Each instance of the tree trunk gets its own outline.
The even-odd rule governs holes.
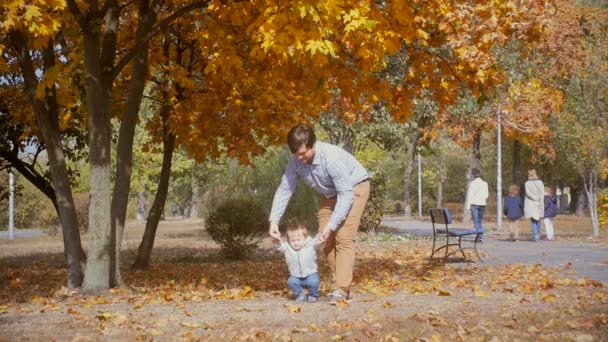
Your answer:
[[[521,144],[518,140],[513,141],[512,160],[512,184],[515,184],[521,187],[523,183],[521,168]]]
[[[22,71],[26,95],[28,99],[33,105],[39,127],[46,144],[59,218],[61,223],[64,242],[64,252],[68,268],[68,287],[72,288],[81,286],[84,278],[83,266],[86,259],[81,243],[73,197],[69,180],[62,143],[59,134],[59,120],[55,88],[47,88],[45,95],[46,102],[36,98],[37,79],[35,75],[34,67],[24,38],[15,31],[11,37],[14,45],[18,52],[18,62]],[[49,46],[43,51],[44,65],[45,71],[55,66],[52,41],[49,41]]]
[[[585,190],[585,184],[584,180],[581,176],[579,180],[579,185],[577,191],[576,214],[577,217],[584,217],[585,215],[584,210],[586,202],[587,202]]]
[[[469,164],[467,170],[466,179],[465,198],[463,209],[463,218],[462,222],[466,224],[470,224],[472,220],[471,217],[471,212],[466,208],[466,204],[468,200],[467,196],[468,194],[468,189],[469,185],[472,180],[472,169],[475,168],[480,169],[481,161],[481,153],[480,149],[481,137],[481,130],[477,129],[474,136],[473,141],[471,148],[471,156],[469,159]]]
[[[436,207],[438,208],[442,208],[443,206],[442,194],[443,192],[443,180],[439,180],[437,184],[437,203]]]
[[[192,172],[191,179],[191,183],[192,195],[190,203],[190,208],[189,217],[195,219],[193,218],[198,218],[198,202],[200,194],[200,187],[198,181],[194,172]]]
[[[408,163],[405,169],[403,181],[404,183],[404,217],[411,217],[412,213],[411,202],[411,178],[413,171],[415,152],[418,141],[420,134],[417,130],[410,137],[410,144],[409,148],[407,152],[406,159]]]
[[[138,52],[133,61],[133,71],[129,85],[127,101],[123,114],[119,132],[117,150],[116,177],[112,199],[111,212],[112,231],[111,248],[114,252],[111,257],[110,274],[110,287],[121,285],[120,264],[121,244],[123,238],[131,181],[133,154],[133,144],[138,116],[145,85],[148,75],[148,57],[149,43],[146,42]],[[144,41],[155,19],[154,15],[149,13],[148,2],[140,2],[139,14],[140,20],[136,35],[136,45]]]
[[[96,291],[110,288],[110,282],[111,228],[111,179],[110,175],[111,151],[111,116],[110,112],[112,95],[112,80],[107,73],[113,70],[113,56],[106,56],[107,51],[102,57],[100,33],[101,28],[94,26],[87,29],[84,33],[84,51],[85,87],[88,115],[89,144],[90,186],[88,245],[89,256],[87,260],[87,270],[84,280],[84,290],[89,291]],[[111,9],[106,17],[107,30],[116,30],[118,25],[117,18],[117,9]],[[107,39],[112,39],[104,36],[104,46]]]
[[[589,172],[584,178],[585,192],[587,196],[591,220],[592,221],[593,235],[595,237],[599,237],[599,224],[597,208],[597,175],[593,172]]]
[[[142,221],[146,219],[146,211],[147,213],[146,204],[146,193],[144,192],[139,192],[138,195],[138,202],[137,209],[138,207],[137,216],[137,220]]]
[[[163,215],[168,191],[171,168],[172,158],[176,135],[170,133],[167,121],[168,117],[168,110],[166,107],[163,114],[163,159],[159,183],[156,195],[148,217],[144,234],[138,250],[138,254],[134,266],[138,268],[143,268],[148,267],[152,250],[159,221]]]

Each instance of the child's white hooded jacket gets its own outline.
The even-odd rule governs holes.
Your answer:
[[[310,236],[299,250],[294,250],[286,240],[281,239],[278,244],[277,249],[282,252],[285,256],[289,271],[291,276],[302,278],[308,277],[310,275],[318,272],[317,251],[320,244],[319,240],[321,235],[317,235],[313,240]]]

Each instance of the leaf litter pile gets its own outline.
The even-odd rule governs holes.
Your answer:
[[[536,265],[485,266],[479,263],[452,262],[445,264],[428,262],[429,241],[365,241],[359,243],[352,302],[339,302],[333,307],[323,298],[317,303],[294,304],[286,282],[288,273],[282,256],[268,248],[246,260],[228,261],[217,256],[218,250],[212,246],[162,248],[155,249],[151,267],[145,271],[126,268],[122,273],[124,287],[93,295],[65,289],[66,274],[60,255],[36,255],[27,258],[27,264],[0,259],[0,341],[19,340],[139,340],[143,341],[196,340],[288,340],[362,341],[369,340],[392,341],[494,341],[531,340],[554,341],[602,341],[608,337],[608,292],[601,282],[577,277],[570,264],[552,268]],[[321,296],[329,293],[329,275],[321,259]],[[129,265],[131,256],[127,251],[123,265]]]

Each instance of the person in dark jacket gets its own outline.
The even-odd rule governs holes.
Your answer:
[[[543,224],[545,228],[546,236],[547,240],[554,240],[554,219],[557,214],[557,199],[550,187],[545,187],[544,205],[544,209]]]
[[[505,197],[504,202],[504,213],[507,217],[509,230],[511,234],[511,241],[518,241],[519,237],[519,220],[522,216],[523,209],[522,208],[522,201],[519,195],[519,186],[512,184],[509,191],[509,195]]]

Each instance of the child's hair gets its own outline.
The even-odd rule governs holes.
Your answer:
[[[553,189],[551,187],[547,186],[545,186],[544,190],[545,194],[549,195],[553,195]]]
[[[512,184],[509,189],[509,194],[512,196],[517,196],[515,195],[519,194],[519,186],[515,184]]]
[[[303,235],[305,238],[309,236],[309,233],[307,227],[303,224],[297,221],[292,221],[288,223],[286,227],[286,237],[289,241],[289,233],[292,232],[301,231]]]

